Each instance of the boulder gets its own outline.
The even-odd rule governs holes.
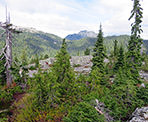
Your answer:
[[[148,107],[141,107],[143,108],[137,108],[132,114],[132,118],[131,116],[132,119],[128,122],[148,122]]]

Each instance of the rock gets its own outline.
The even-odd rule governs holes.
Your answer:
[[[141,87],[145,88],[145,84],[143,83],[142,82]]]
[[[148,107],[141,107],[143,108],[137,108],[132,114],[132,118],[131,116],[132,119],[128,122],[148,122]]]
[[[144,113],[144,119],[148,121],[148,112],[146,113]]]
[[[90,68],[92,65],[91,61],[92,57],[93,56],[72,56],[70,60],[72,66],[75,66],[73,65],[78,64],[82,66],[89,64]]]
[[[76,72],[86,74],[90,73],[92,64],[92,60],[93,56],[89,55],[90,56],[72,56],[70,60],[71,65],[74,69]],[[40,60],[39,62],[41,66],[42,69],[45,70],[49,69],[52,65],[55,60],[55,58],[49,58],[45,60]],[[140,75],[144,80],[148,81],[148,73],[147,73],[143,71],[142,72],[141,70]],[[34,73],[37,73],[37,71],[31,71],[30,69],[29,73],[29,77],[30,76],[32,77]],[[108,63],[109,61],[106,57],[104,60],[105,63]],[[35,65],[36,64],[31,64],[27,66],[30,67],[32,66],[33,68]],[[77,67],[74,66],[78,65],[77,66]],[[143,85],[140,86],[143,87]]]
[[[142,78],[147,81],[148,81],[148,73],[143,71],[139,71],[141,72],[139,73],[141,77]]]
[[[38,71],[36,70],[29,70],[28,76],[31,77],[35,76],[34,75],[35,73],[36,75]]]

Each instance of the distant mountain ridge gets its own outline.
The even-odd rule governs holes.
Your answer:
[[[67,40],[72,40],[70,41],[74,40],[78,40],[89,37],[92,38],[96,38],[97,36],[97,34],[95,32],[91,31],[84,30],[82,31],[78,32],[80,33],[74,34],[70,34],[65,37]]]
[[[60,49],[62,42],[63,39],[60,37],[56,35],[39,31],[33,28],[23,28],[19,27],[17,28],[23,32],[18,35],[15,35],[15,39],[13,39],[13,55],[15,55],[19,57],[23,54],[23,50],[25,50],[29,58],[30,57],[34,56],[37,54],[41,56],[42,55],[48,54],[50,57],[54,57],[59,49]],[[91,49],[91,53],[94,45],[97,39],[97,37],[96,39],[97,34],[91,31],[89,31],[83,30],[85,31],[81,31],[77,34],[80,36],[80,39],[76,38],[75,40],[66,40],[67,42],[67,49],[71,56],[80,56],[84,55],[84,52],[86,49],[87,48]],[[127,44],[128,46],[128,41],[130,38],[130,36],[126,35],[121,35],[119,36],[108,36],[104,38],[104,43],[106,48],[106,52],[109,53],[112,51],[113,51],[114,41],[115,40],[119,41],[118,45],[123,45],[126,50]],[[0,50],[1,50],[5,42],[5,37],[1,38],[0,39]],[[148,55],[148,40],[144,40],[144,47],[146,47],[147,49],[147,53]],[[0,35],[3,31],[0,27]]]
[[[16,55],[20,57],[20,55],[22,55],[23,50],[25,50],[28,56],[31,57],[37,54],[40,55],[48,54],[48,55],[53,57],[60,48],[60,46],[62,42],[62,38],[56,35],[39,31],[33,28],[27,28],[17,27],[13,27],[23,32],[15,36],[15,38],[13,40],[13,55]],[[0,39],[0,48],[1,50],[5,42],[5,37],[1,38]],[[3,31],[0,27],[0,35]]]

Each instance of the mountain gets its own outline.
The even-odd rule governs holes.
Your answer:
[[[92,49],[91,50],[92,53],[93,47],[94,45],[97,39],[98,38],[94,38],[88,37],[87,38],[83,38],[79,40],[71,40],[67,41],[68,47],[68,51],[69,51],[71,55],[75,56],[76,55],[84,55],[84,52],[86,48]],[[108,36],[104,38],[104,42],[106,49],[107,53],[111,53],[109,52],[113,51],[114,43],[115,40],[118,40],[118,45],[121,45],[121,43],[124,47],[125,49],[127,44],[128,44],[128,40],[130,39],[130,36],[126,35],[121,35],[119,36]]]
[[[89,37],[93,38],[97,37],[97,33],[96,33],[92,31],[83,30],[85,31],[80,31],[78,34],[84,37]]]
[[[23,32],[19,34],[14,36],[13,41],[13,55],[17,55],[18,56],[22,55],[23,50],[25,50],[25,51],[28,55],[30,57],[36,54],[40,55],[44,54],[48,54],[50,56],[54,56],[58,49],[59,51],[60,47],[60,46],[62,42],[62,38],[53,34],[46,33],[39,31],[36,30],[32,28],[23,28],[17,27],[18,31],[19,30]],[[0,50],[3,46],[5,41],[2,41],[6,38],[4,37],[0,39]],[[3,30],[0,30],[0,32],[1,34]]]
[[[23,32],[19,34],[14,36],[15,37],[13,40],[13,56],[16,55],[14,56],[20,57],[24,52],[25,51],[28,57],[32,58],[31,57],[36,55],[37,54],[41,56],[42,55],[49,54],[47,55],[51,57],[55,56],[55,55],[60,48],[62,43],[62,38],[58,36],[53,34],[45,33],[41,31],[36,30],[32,28],[25,28],[17,27],[17,29],[22,31]],[[84,38],[82,38],[78,40],[65,40],[67,41],[67,45],[68,51],[72,56],[80,55],[84,55],[84,50],[85,52],[86,48],[90,48],[92,53],[93,47],[97,39],[96,36],[98,35],[93,32],[89,31],[82,31],[77,34]],[[107,53],[109,53],[112,51],[113,51],[114,44],[114,40],[118,40],[119,43],[117,44],[121,45],[122,44],[125,48],[126,49],[128,42],[128,40],[131,38],[127,35],[121,35],[119,36],[108,36],[103,39],[105,39],[104,42],[106,49]],[[4,41],[5,37],[2,37],[0,40],[0,48],[1,50],[4,44],[6,42]],[[147,49],[147,53],[148,55],[148,40],[144,40],[144,47],[146,47]],[[0,28],[0,35],[3,31],[2,28],[1,30]]]
[[[78,32],[80,33],[75,34],[71,34],[66,36],[65,38],[68,40],[78,40],[89,37],[92,38],[98,37],[97,36],[97,34],[95,32],[91,31],[84,30],[82,31]]]

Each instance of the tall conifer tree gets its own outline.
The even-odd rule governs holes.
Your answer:
[[[100,72],[104,73],[104,62],[105,54],[104,41],[102,29],[102,25],[100,25],[100,28],[98,36],[97,35],[98,39],[97,39],[93,52],[94,50],[93,59],[92,60],[93,64],[92,68],[93,70],[96,66],[99,70],[100,68]]]
[[[130,66],[130,70],[133,75],[133,77],[137,79],[139,76],[138,68],[140,67],[142,63],[141,54],[141,50],[142,42],[143,42],[141,38],[140,37],[141,32],[142,32],[141,26],[143,15],[142,17],[143,11],[142,13],[143,8],[142,10],[140,3],[140,0],[133,0],[134,4],[133,6],[133,10],[131,11],[131,15],[129,19],[130,21],[133,17],[134,18],[134,22],[130,25],[132,26],[131,31],[131,36],[130,40],[128,44],[128,52],[127,61],[128,59],[127,64],[129,68]]]
[[[60,96],[63,97],[63,96],[68,97],[69,95],[73,96],[71,95],[74,84],[75,79],[75,75],[70,63],[70,55],[68,53],[66,47],[67,49],[67,45],[64,38],[61,49],[60,50],[56,56],[56,58],[55,56],[56,60],[53,65],[53,69],[52,69],[54,73],[56,76],[56,81],[60,84],[59,89]]]
[[[115,64],[115,68],[114,69],[116,73],[121,67],[123,69],[125,65],[124,54],[124,50],[122,46],[122,44],[119,50],[119,53],[117,59],[117,63]]]
[[[116,39],[114,42],[114,56],[117,56],[118,52],[118,46],[117,48],[118,44],[117,46],[118,42]]]

